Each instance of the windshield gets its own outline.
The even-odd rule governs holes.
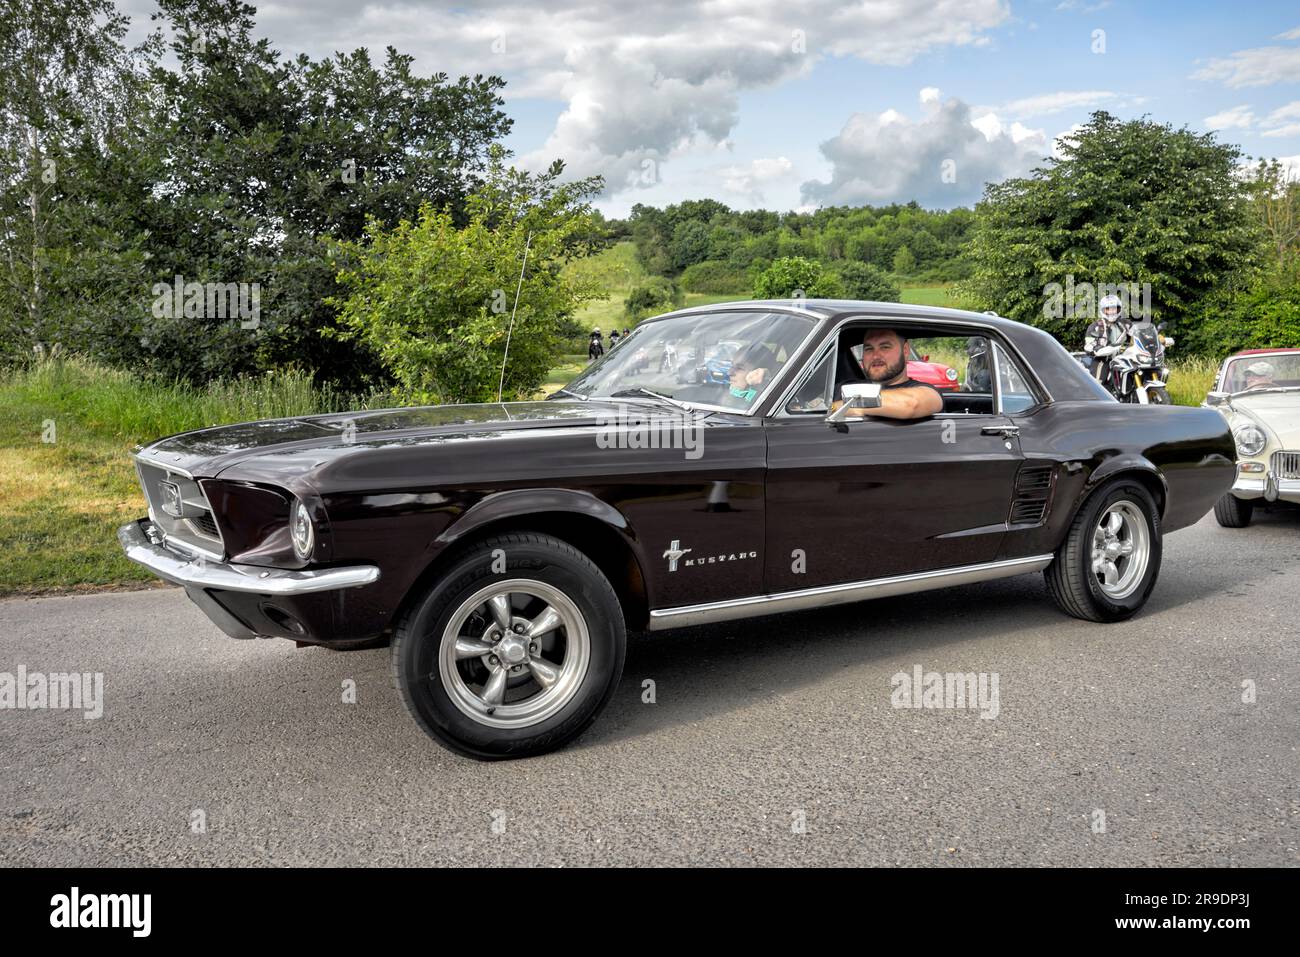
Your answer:
[[[562,392],[585,397],[605,398],[636,395],[642,389],[682,402],[746,411],[770,387],[815,325],[812,318],[788,313],[726,312],[685,315],[642,323],[630,335],[571,382]]]
[[[1272,388],[1291,388],[1300,386],[1300,353],[1275,355],[1246,355],[1229,360],[1224,369],[1221,391],[1236,393]]]

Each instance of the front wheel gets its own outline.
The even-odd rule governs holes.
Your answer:
[[[1171,401],[1169,395],[1164,387],[1152,387],[1148,389],[1148,400],[1150,404],[1157,405],[1170,405]]]
[[[1239,499],[1230,492],[1223,494],[1214,507],[1215,518],[1220,526],[1228,528],[1242,528],[1248,526],[1251,520],[1255,505],[1253,501]]]
[[[394,632],[393,664],[396,683],[408,710],[425,732],[453,750],[482,760],[533,756],[560,747],[584,731],[608,702],[621,676],[627,641],[621,607],[610,582],[588,558],[563,541],[538,533],[515,533],[483,541],[448,568],[435,586],[406,613]]]
[[[1069,615],[1089,621],[1114,622],[1129,618],[1145,604],[1156,582],[1161,561],[1162,547],[1159,513],[1151,494],[1136,480],[1119,478],[1102,487],[1088,498],[1078,512],[1051,565],[1043,573],[1054,602]]]

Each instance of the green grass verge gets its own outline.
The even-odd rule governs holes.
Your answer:
[[[200,390],[75,358],[42,363],[0,375],[0,596],[153,582],[157,579],[123,557],[116,540],[116,527],[146,512],[131,459],[133,446],[166,435],[210,425],[346,409],[353,401],[347,396],[315,388],[307,375],[291,372],[217,383]]]

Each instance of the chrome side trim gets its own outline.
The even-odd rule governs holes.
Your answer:
[[[821,607],[991,580],[1039,571],[1047,567],[1055,556],[1047,554],[858,582],[853,582],[710,603],[651,610],[648,629],[654,631]]]
[[[154,543],[146,533],[144,521],[136,521],[118,528],[118,538],[127,558],[140,564],[161,578],[179,585],[269,595],[298,595],[360,586],[376,582],[380,576],[379,568],[370,565],[302,570],[286,570],[211,561]]]

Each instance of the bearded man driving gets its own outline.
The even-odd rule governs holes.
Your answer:
[[[898,419],[914,419],[927,417],[943,410],[942,394],[932,386],[912,379],[907,374],[908,341],[891,329],[871,329],[864,334],[862,368],[869,382],[881,385],[880,406],[870,408],[855,408],[848,411],[846,417],[874,416]],[[836,399],[831,408],[837,409],[843,402]]]

